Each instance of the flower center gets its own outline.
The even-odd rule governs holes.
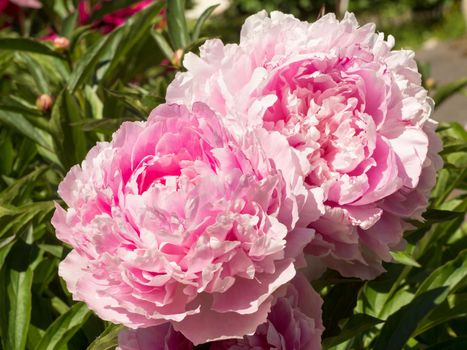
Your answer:
[[[328,187],[343,177],[352,181],[368,169],[364,162],[373,152],[376,141],[376,127],[372,116],[373,106],[367,102],[369,92],[364,74],[351,68],[355,66],[351,60],[339,58],[329,59],[313,58],[286,64],[278,69],[263,90],[263,94],[274,94],[278,99],[263,115],[263,126],[271,131],[277,131],[286,136],[291,146],[306,154],[312,166],[306,180],[310,185]]]

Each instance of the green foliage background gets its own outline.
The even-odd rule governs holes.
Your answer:
[[[120,327],[100,320],[82,303],[74,302],[57,273],[58,264],[70,249],[56,239],[50,221],[57,195],[57,186],[71,166],[80,162],[96,142],[110,139],[111,135],[124,120],[144,120],[152,108],[163,102],[166,86],[180,66],[174,55],[175,49],[195,50],[204,40],[199,33],[212,37],[220,27],[216,19],[203,26],[212,8],[207,11],[198,22],[185,22],[184,1],[170,0],[166,27],[161,25],[159,13],[165,2],[157,2],[129,19],[126,24],[104,36],[89,26],[76,27],[77,15],[72,11],[73,0],[46,1],[40,16],[29,18],[18,28],[0,30],[0,339],[0,350],[43,350],[114,349]],[[406,233],[407,245],[405,251],[394,253],[394,263],[386,265],[388,272],[374,281],[367,282],[342,277],[329,271],[313,285],[324,297],[324,322],[326,327],[323,342],[324,349],[467,349],[467,227],[463,219],[466,211],[467,133],[460,124],[444,123],[437,129],[445,145],[442,155],[447,165],[440,172],[424,222],[413,222],[414,229]],[[70,38],[70,47],[66,50],[56,49],[51,43],[30,39],[47,31],[46,24],[50,24],[63,36]],[[430,91],[438,105],[449,102],[449,97],[467,86],[467,78]],[[261,1],[240,0],[231,11],[244,14],[264,7]],[[52,109],[43,111],[35,105],[37,97],[44,93],[54,97]],[[290,2],[285,11],[295,12],[305,8],[315,11],[311,0]],[[280,8],[285,3],[271,0],[265,8]],[[125,6],[136,1],[115,0],[112,6]],[[436,5],[439,1],[411,1],[421,5]],[[356,1],[363,9],[369,1]],[[105,14],[105,8],[96,18]]]

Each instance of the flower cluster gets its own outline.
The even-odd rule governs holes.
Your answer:
[[[384,271],[382,261],[390,261],[390,251],[402,247],[405,218],[420,218],[441,161],[437,154],[441,145],[434,133],[435,122],[429,119],[433,103],[422,86],[412,52],[392,50],[394,38],[376,34],[373,24],[360,27],[350,13],[341,22],[329,14],[311,24],[278,12],[261,12],[247,19],[242,29],[240,43],[225,45],[219,40],[208,40],[201,48],[201,55],[187,54],[184,61],[187,72],[179,73],[168,89],[167,103],[155,108],[146,122],[125,122],[109,142],[98,143],[80,165],[73,166],[58,189],[68,208],[57,207],[52,221],[58,238],[74,248],[58,268],[74,298],[86,302],[101,318],[129,327],[119,335],[120,350],[191,349],[196,345],[212,341],[211,349],[319,349],[322,330],[321,299],[298,269],[307,267],[304,253],[312,256],[307,262],[332,268],[344,275],[370,280]]]
[[[180,73],[168,89],[167,101],[190,105],[195,101],[203,101],[223,117],[227,124],[241,124],[267,135],[266,146],[287,144],[300,160],[300,167],[290,164],[280,164],[281,170],[294,169],[303,179],[307,188],[323,190],[324,215],[320,219],[305,223],[316,230],[316,237],[306,250],[343,275],[371,279],[383,272],[381,262],[390,260],[389,250],[402,246],[403,218],[418,217],[426,206],[428,192],[434,184],[436,170],[442,165],[437,152],[442,148],[434,133],[435,123],[429,119],[433,104],[422,85],[412,51],[391,51],[395,40],[390,36],[385,41],[383,34],[376,34],[373,23],[359,27],[355,17],[348,13],[340,23],[332,13],[311,24],[297,20],[293,16],[274,11],[269,18],[264,11],[247,19],[242,29],[239,45],[225,45],[219,40],[208,40],[201,49],[201,55],[187,54],[185,60],[186,73]]]
[[[277,297],[268,316],[267,321],[259,326],[254,334],[245,336],[240,339],[231,339],[214,342],[210,345],[210,350],[229,350],[270,349],[286,350],[291,349],[302,349],[317,350],[321,349],[320,338],[324,328],[321,319],[321,309],[322,301],[318,294],[313,290],[309,283],[303,275],[298,274],[287,286],[285,295]],[[168,323],[158,326],[133,330],[126,329],[119,333],[119,346],[117,350],[163,350],[167,349],[190,350],[194,348],[192,343],[179,332],[175,331]]]

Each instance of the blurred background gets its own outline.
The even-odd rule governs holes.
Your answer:
[[[246,17],[263,9],[291,13],[303,20],[313,21],[325,12],[337,12],[340,18],[346,10],[354,12],[360,23],[375,22],[378,31],[395,36],[396,48],[415,49],[424,85],[437,102],[435,118],[441,121],[457,121],[461,123],[442,123],[438,130],[444,142],[443,156],[446,166],[439,174],[432,207],[433,219],[412,232],[407,251],[399,256],[404,265],[394,264],[384,280],[366,283],[364,287],[376,301],[373,316],[384,319],[404,309],[411,291],[416,291],[430,273],[446,262],[449,287],[458,291],[452,281],[464,272],[455,259],[466,244],[464,219],[466,179],[467,65],[467,37],[466,30],[467,0],[216,0],[186,0],[187,12],[182,0],[0,0],[0,350],[81,350],[114,349],[119,328],[99,319],[81,303],[75,303],[57,272],[58,265],[70,249],[57,239],[50,221],[55,201],[59,201],[57,186],[70,168],[81,161],[96,142],[109,140],[123,121],[144,121],[152,109],[164,101],[167,86],[182,66],[183,53],[196,50],[206,39],[219,37],[226,42],[238,42],[240,28]],[[451,341],[455,335],[465,344],[465,319],[454,319],[465,315],[465,288],[458,287],[459,293],[442,302],[427,322],[432,325],[418,333],[416,344],[413,337],[409,349],[428,349],[425,345]],[[325,297],[325,325],[337,333],[352,315],[356,300],[362,283],[354,281],[334,279],[335,286]],[[371,341],[377,333],[365,327],[365,336]],[[413,260],[412,251],[419,240],[422,247]],[[464,197],[451,198],[453,190]],[[448,349],[442,344],[431,349]],[[435,283],[445,283],[443,278]],[[209,6],[220,4],[216,9]]]
[[[211,20],[206,29],[207,36],[218,35],[226,42],[237,42],[240,28],[245,18],[249,15],[264,9],[268,11],[279,10],[287,13],[291,13],[303,20],[314,21],[323,9],[327,12],[335,12],[341,17],[346,10],[354,12],[361,24],[372,22],[376,23],[378,31],[393,35],[396,40],[396,48],[415,50],[419,67],[426,77],[426,83],[429,88],[455,81],[463,77],[467,77],[467,0],[327,0],[203,0],[191,1],[190,5],[195,7],[191,15],[195,17],[201,8],[205,8],[211,4],[221,3],[216,12],[223,20]],[[435,114],[436,119],[442,121],[454,120],[463,124],[467,123],[467,89],[452,97],[449,101],[438,108]]]
[[[432,92],[449,83],[457,93],[449,98],[449,103],[440,103],[434,117],[441,121],[458,121],[464,126],[467,122],[467,94],[465,88],[467,84],[467,0],[258,0],[186,0],[188,27],[193,28],[196,22],[210,6],[218,4],[211,17],[204,23],[199,40],[194,40],[184,51],[195,50],[207,38],[219,37],[225,42],[238,42],[241,25],[248,16],[264,9],[268,11],[279,10],[286,13],[290,13],[303,20],[313,21],[326,12],[336,12],[339,18],[347,11],[354,12],[360,24],[371,22],[376,23],[378,31],[393,35],[396,40],[396,48],[415,50],[420,70],[423,74],[425,87]],[[90,29],[100,28],[101,34],[108,34],[116,27],[124,23],[125,19],[151,3],[165,3],[161,0],[145,1],[122,0],[0,0],[0,37],[29,37],[50,43],[58,36],[70,36],[74,20],[82,27],[71,36],[70,55],[74,62],[86,49],[99,39],[99,33]],[[114,82],[135,83],[154,93],[160,100],[164,98],[166,85],[180,67],[181,55],[175,63],[172,57],[176,48],[168,52],[152,39],[145,37],[139,46],[141,50],[137,55],[127,55],[126,68],[115,75],[116,79],[105,80],[102,86],[115,88]],[[116,16],[105,16],[101,10],[110,11],[112,7],[118,8],[126,4],[138,4],[130,11],[121,10]],[[11,85],[0,81],[0,90],[11,92]],[[166,21],[162,19],[157,26],[158,31],[165,31]],[[9,76],[17,74],[15,70],[4,67]],[[166,48],[172,40],[164,33]],[[121,112],[111,110],[112,114],[117,115]],[[94,21],[92,28],[86,26]],[[5,55],[6,62],[12,58]],[[79,13],[74,19],[73,12]],[[168,61],[174,65],[163,64]]]

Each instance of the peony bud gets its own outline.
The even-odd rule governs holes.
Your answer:
[[[70,42],[68,38],[59,36],[54,39],[53,40],[53,45],[56,49],[61,50],[66,50],[69,48],[70,44]]]
[[[174,53],[173,58],[172,56],[171,62],[174,66],[179,67],[181,67],[181,64],[182,58],[184,54],[184,50],[182,49],[177,49]]]
[[[425,87],[429,90],[430,90],[436,87],[436,82],[434,78],[430,77],[426,79],[425,83]]]
[[[39,96],[36,101],[36,105],[37,109],[41,111],[41,112],[45,112],[51,109],[51,108],[53,104],[53,99],[50,95],[46,94],[43,94]]]

